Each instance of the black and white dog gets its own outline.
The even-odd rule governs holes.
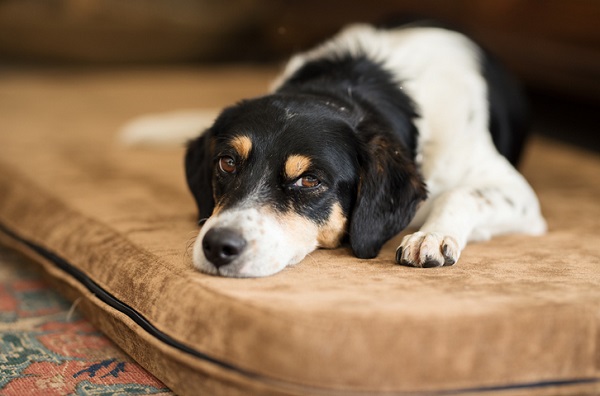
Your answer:
[[[346,241],[357,258],[375,258],[384,243],[410,225],[420,230],[403,238],[395,256],[398,264],[417,267],[435,267],[455,264],[468,241],[483,240],[504,233],[542,234],[546,228],[535,193],[515,168],[528,128],[526,109],[519,91],[509,76],[468,38],[456,32],[440,28],[415,26],[385,30],[365,25],[353,25],[319,47],[292,58],[270,94],[241,102],[224,110],[206,132],[189,143],[185,164],[188,184],[196,200],[203,225],[193,248],[193,266],[206,273],[234,277],[256,277],[270,275],[300,261],[316,248],[334,248]]]

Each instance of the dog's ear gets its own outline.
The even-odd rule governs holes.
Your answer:
[[[185,157],[185,170],[188,186],[195,199],[198,209],[199,220],[201,221],[209,217],[212,213],[214,206],[213,187],[212,183],[213,169],[213,156],[210,145],[210,129],[204,133],[204,134],[188,143],[187,150]]]
[[[414,217],[418,204],[425,199],[427,194],[426,189],[415,163],[408,153],[406,148],[392,137],[378,134],[370,136],[363,146],[360,160],[361,164],[361,172],[357,195],[350,222],[349,239],[353,253],[360,258],[372,258],[376,257],[384,243],[404,229]]]

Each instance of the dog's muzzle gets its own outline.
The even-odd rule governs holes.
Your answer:
[[[235,208],[222,211],[217,215],[210,217],[202,227],[193,249],[193,264],[197,269],[210,274],[229,277],[258,277],[270,275],[280,271],[287,266],[297,263],[317,247],[317,229],[313,223],[299,216],[286,216],[278,214],[267,208]]]

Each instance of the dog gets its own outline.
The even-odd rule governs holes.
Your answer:
[[[334,248],[346,243],[357,258],[367,259],[376,257],[385,243],[409,226],[419,230],[404,237],[396,251],[396,263],[413,267],[438,267],[455,265],[468,241],[481,241],[504,233],[543,234],[547,228],[535,193],[516,167],[529,129],[527,105],[517,84],[493,58],[462,33],[434,26],[408,26],[386,29],[360,24],[349,27],[316,48],[292,57],[268,95],[243,101],[223,110],[211,127],[188,144],[185,159],[185,177],[196,202],[202,226],[193,247],[193,265],[203,273],[231,277],[258,277],[271,275],[299,262],[316,248]]]

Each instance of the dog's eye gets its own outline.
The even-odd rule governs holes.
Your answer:
[[[235,173],[236,169],[236,163],[234,159],[232,157],[228,156],[224,156],[219,159],[219,167],[222,172],[230,174]]]
[[[296,187],[305,188],[312,188],[316,187],[320,185],[320,180],[315,177],[311,175],[306,175],[304,176],[299,178],[294,182],[294,186]]]

